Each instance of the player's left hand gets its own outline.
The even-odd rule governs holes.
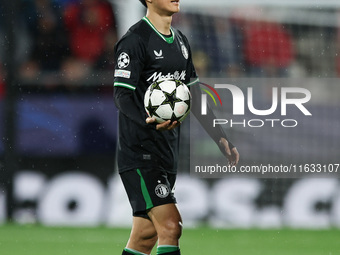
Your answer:
[[[240,157],[236,147],[230,149],[228,141],[224,138],[221,138],[219,142],[219,145],[220,149],[224,154],[228,160],[230,165],[235,166],[237,165],[239,161],[239,157]]]
[[[176,121],[172,122],[169,120],[162,123],[157,124],[156,126],[156,130],[162,131],[167,130],[171,130],[179,126],[180,124],[180,122]],[[149,117],[146,119],[146,123],[148,124],[155,123],[157,119]]]

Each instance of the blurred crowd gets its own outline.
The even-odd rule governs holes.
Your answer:
[[[276,77],[299,76],[340,77],[340,58],[338,53],[340,49],[340,31],[337,27],[309,26],[298,24],[284,24],[259,18],[258,12],[253,19],[254,13],[245,13],[245,9],[237,10],[232,14],[223,16],[211,15],[201,12],[189,13],[185,12],[175,15],[173,25],[187,35],[192,47],[194,63],[200,76],[213,77]],[[17,53],[15,57],[18,63],[19,77],[26,82],[39,82],[50,88],[57,86],[61,77],[64,84],[75,82],[91,75],[96,72],[113,70],[113,49],[117,39],[117,21],[115,15],[119,10],[115,10],[115,1],[103,0],[21,0],[17,35],[21,37],[16,40]],[[3,65],[4,51],[0,48],[0,98],[3,93],[5,71]],[[4,23],[0,16],[0,45],[4,44]],[[4,11],[0,6],[0,14]]]
[[[113,6],[109,1],[105,0],[22,0],[20,7],[20,19],[19,23],[20,36],[20,40],[17,40],[17,54],[16,58],[19,65],[20,79],[28,81],[33,81],[44,74],[51,74],[45,76],[43,81],[47,86],[59,85],[53,83],[60,83],[60,79],[56,79],[56,73],[59,73],[58,77],[62,77],[64,82],[72,82],[83,78],[87,76],[92,72],[96,70],[112,69],[112,60],[113,48],[117,40],[116,23]]]
[[[316,22],[312,24],[295,23],[288,20],[284,23],[280,23],[274,19],[262,9],[253,7],[243,7],[230,10],[228,15],[213,15],[198,13],[181,13],[175,16],[174,26],[179,28],[188,36],[192,48],[195,65],[200,76],[217,77],[340,77],[340,11],[337,15],[337,10],[332,10],[332,17],[338,16],[339,21],[334,20],[334,24],[329,26]]]

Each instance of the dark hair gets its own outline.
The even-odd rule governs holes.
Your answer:
[[[144,0],[139,0],[146,8],[147,6],[146,1]]]

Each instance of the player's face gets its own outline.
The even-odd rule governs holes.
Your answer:
[[[179,12],[180,8],[180,0],[152,0],[152,5],[155,9],[156,10],[172,15],[173,14]]]

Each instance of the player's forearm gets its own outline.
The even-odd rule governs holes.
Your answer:
[[[219,125],[215,127],[214,128],[212,124],[215,117],[212,111],[208,112],[210,111],[208,109],[207,115],[202,116],[201,114],[194,110],[192,111],[194,115],[198,120],[202,126],[213,140],[215,141],[218,146],[221,138],[225,138],[228,142],[229,143],[229,147],[231,150],[234,146],[235,147],[231,142],[230,140],[224,131]]]
[[[133,96],[132,94],[133,92],[128,89],[124,88],[116,87],[114,89],[114,97],[116,106],[119,110],[119,111],[125,115],[130,119],[140,125],[140,126],[149,128],[154,129],[156,128],[156,125],[151,123],[152,124],[147,124],[145,119],[143,115],[141,114],[139,109],[134,102]]]
[[[215,115],[209,105],[209,103],[207,107],[207,113],[206,115],[202,115],[200,111],[201,109],[200,102],[201,92],[198,86],[194,86],[191,90],[192,98],[193,98],[191,111],[193,114],[198,120],[202,126],[213,140],[215,141],[217,145],[219,145],[220,139],[225,138],[228,142],[231,150],[234,146],[235,147],[230,141],[227,136],[225,132],[222,128],[220,124],[215,127],[214,128],[212,124],[214,120],[215,119],[216,119]]]

